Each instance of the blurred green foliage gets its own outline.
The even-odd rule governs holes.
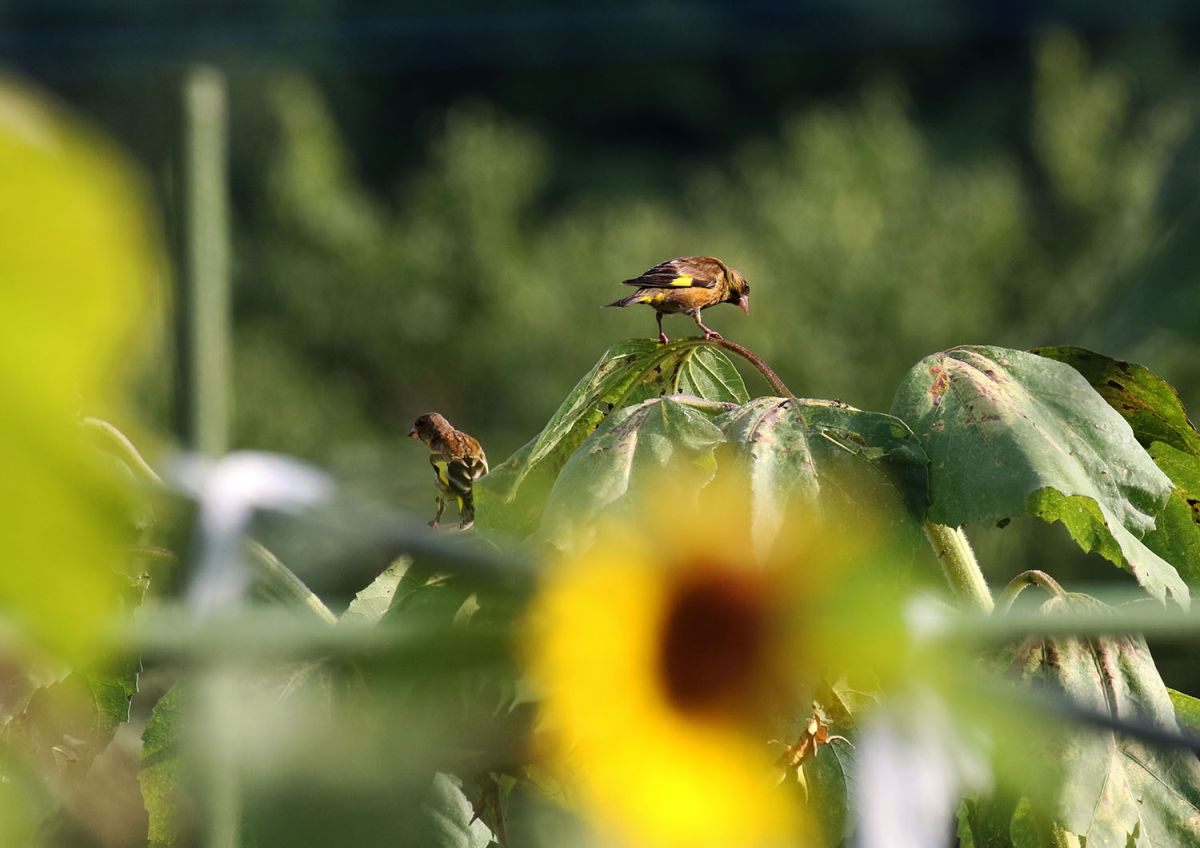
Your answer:
[[[412,418],[434,408],[481,439],[495,462],[533,435],[577,377],[614,338],[653,335],[650,310],[601,311],[621,280],[671,255],[712,253],[734,264],[755,284],[751,318],[718,307],[709,314],[715,327],[764,356],[799,395],[840,398],[863,408],[886,409],[902,373],[928,352],[976,339],[1020,348],[1045,343],[1079,343],[1134,359],[1169,342],[1177,354],[1160,368],[1193,399],[1200,379],[1195,333],[1149,334],[1124,299],[1138,287],[1170,227],[1161,211],[1162,194],[1194,122],[1195,102],[1163,94],[1150,98],[1121,63],[1095,68],[1078,39],[1058,32],[1041,40],[1031,60],[1022,142],[1010,145],[982,125],[963,121],[954,139],[916,112],[901,83],[884,77],[854,95],[784,115],[776,133],[745,139],[728,155],[699,160],[673,185],[657,187],[651,173],[562,193],[558,174],[564,155],[535,128],[479,102],[456,106],[430,138],[428,160],[393,192],[364,182],[321,88],[301,76],[280,78],[268,85],[264,103],[275,127],[262,196],[251,198],[237,236],[237,438],[240,444],[294,452],[332,464],[353,479],[373,479],[375,492],[418,505],[427,497],[421,456],[400,442]],[[668,333],[690,333],[683,319],[668,319]],[[747,375],[752,393],[763,390],[756,375]]]

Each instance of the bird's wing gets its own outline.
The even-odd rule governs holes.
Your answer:
[[[718,285],[723,269],[718,261],[710,257],[679,257],[661,263],[651,268],[638,277],[622,281],[626,285],[650,288],[675,288],[690,287],[713,288]]]
[[[431,461],[442,483],[460,495],[466,495],[470,493],[474,481],[485,474],[488,469],[486,459],[480,446],[474,438],[461,433],[456,432],[447,436],[438,450],[432,454]]]

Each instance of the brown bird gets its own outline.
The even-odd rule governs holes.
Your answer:
[[[638,291],[605,306],[622,307],[643,303],[652,306],[656,311],[660,342],[666,344],[669,340],[662,329],[662,318],[664,314],[688,313],[703,332],[705,339],[722,338],[719,334],[703,324],[700,317],[701,310],[720,303],[732,303],[738,305],[748,316],[749,306],[749,284],[741,274],[716,257],[705,256],[675,258],[656,265],[637,277],[623,281],[625,285],[638,286]]]
[[[449,499],[455,499],[460,513],[460,529],[468,529],[474,523],[474,507],[472,489],[474,481],[488,472],[487,460],[479,442],[471,436],[455,429],[441,414],[429,413],[418,418],[408,434],[410,438],[419,438],[431,451],[430,462],[435,471],[437,483],[437,511],[429,525],[436,528]]]

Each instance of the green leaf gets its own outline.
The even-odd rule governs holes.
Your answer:
[[[541,529],[541,535],[563,549],[584,541],[576,536],[581,531],[592,533],[591,522],[600,513],[632,492],[670,479],[685,491],[697,491],[710,481],[716,468],[715,448],[725,440],[722,432],[705,412],[689,404],[687,398],[678,397],[650,400],[614,413],[583,444],[564,466],[548,500]]]
[[[128,720],[131,698],[136,693],[140,662],[134,657],[118,657],[95,662],[55,683],[34,692],[24,710],[6,724],[0,737],[6,747],[22,755],[27,763],[39,765],[44,776],[57,775],[70,782],[82,779],[93,761],[108,745],[120,724]]]
[[[834,401],[804,399],[760,398],[721,415],[715,422],[722,428],[740,460],[747,464],[750,475],[752,507],[756,538],[772,539],[782,520],[789,501],[820,509],[860,511],[870,510],[877,515],[893,515],[907,511],[919,520],[928,508],[927,459],[920,444],[904,422],[889,415],[859,410]]]
[[[1142,365],[1116,360],[1078,347],[1043,347],[1034,349],[1032,353],[1068,364],[1080,372],[1089,383],[1130,425],[1139,442],[1148,448],[1155,442],[1160,442],[1196,456],[1200,456],[1200,434],[1189,419],[1177,392],[1170,384]]]
[[[1148,548],[1176,566],[1187,583],[1200,588],[1200,434],[1190,420],[1175,389],[1144,366],[1112,359],[1080,348],[1037,348],[1034,353],[1066,363],[1077,369],[1106,401],[1129,422],[1135,436],[1158,466],[1170,479],[1174,488],[1154,530],[1143,538]]]
[[[1156,569],[1162,569],[1157,563],[1166,563],[1124,527],[1115,521],[1096,500],[1083,496],[1067,496],[1048,488],[1032,494],[1028,502],[1027,513],[1041,518],[1049,523],[1061,522],[1074,540],[1084,551],[1096,553],[1118,566],[1127,561],[1127,554],[1132,551],[1130,569],[1155,597],[1162,597],[1154,590],[1160,585],[1175,586],[1175,579],[1160,584],[1158,570],[1142,571],[1148,562]],[[1160,572],[1167,577],[1172,576],[1164,569]]]
[[[529,461],[537,440],[536,436],[499,465],[491,468],[490,472],[476,482],[473,489],[476,503],[476,529],[482,534],[502,534],[518,537],[526,536],[538,525],[545,503],[561,465],[557,467],[551,462],[543,462],[531,467]]]
[[[680,393],[720,402],[744,403],[750,400],[745,384],[735,366],[726,355],[714,347],[702,346],[692,348],[688,356],[681,357],[670,394]]]
[[[1175,485],[1167,504],[1158,519],[1157,526],[1145,539],[1146,545],[1164,558],[1174,563],[1190,586],[1200,588],[1200,456],[1183,452],[1163,442],[1155,442],[1149,448],[1149,454]]]
[[[1189,730],[1194,733],[1200,732],[1200,700],[1194,697],[1172,689],[1168,689],[1168,694],[1174,706],[1178,722]]]
[[[960,805],[956,818],[956,835],[958,839],[958,848],[977,848],[977,843],[971,821],[971,810],[972,800],[964,799]]]
[[[545,503],[560,469],[589,435],[614,411],[659,396],[687,393],[715,402],[743,402],[747,397],[745,386],[731,362],[722,352],[697,339],[681,339],[664,346],[650,339],[630,339],[610,347],[586,376],[578,382],[538,436],[476,483],[477,522],[481,532],[498,531],[518,536],[527,535],[537,527]]]
[[[826,844],[837,845],[841,839],[849,839],[853,834],[855,821],[853,812],[860,802],[856,776],[854,750],[845,741],[835,741],[820,747],[815,757],[804,765],[805,775],[811,808],[817,812],[826,833]],[[831,727],[831,732],[840,735],[847,735],[845,729]]]
[[[1067,832],[1086,839],[1088,848],[1189,845],[1200,844],[1200,762],[1190,750],[1152,747],[1130,737],[1094,727],[1065,724],[1029,754],[1062,770],[1050,791],[1029,799],[1034,808]],[[1015,653],[1010,671],[1028,685],[1059,692],[1079,707],[1118,719],[1150,725],[1177,733],[1176,708],[1157,671],[1144,640],[1139,637],[1030,639]],[[1066,595],[1048,600],[1041,609],[1049,614],[1073,611],[1095,614],[1111,608],[1083,595]]]
[[[1013,817],[1013,805],[1000,803],[993,797],[978,798],[974,797],[966,797],[960,806],[957,816],[957,831],[961,848],[1012,848],[1011,829],[1011,821]]]
[[[1075,539],[1085,540],[1129,570],[1152,596],[1188,605],[1188,589],[1174,567],[1142,543],[1173,491],[1170,481],[1139,445],[1130,427],[1072,367],[1035,354],[992,347],[961,347],[925,358],[909,372],[897,392],[892,412],[906,421],[922,441],[930,460],[930,520],[955,527],[970,522],[993,523],[1012,516],[1030,514],[1064,522]],[[1090,500],[1096,507],[1086,506],[1075,498]]]
[[[472,597],[472,586],[459,575],[433,572],[423,566],[412,566],[407,568],[394,589],[391,603],[379,620],[386,621],[402,619],[411,623],[420,623],[435,630],[448,627],[459,618],[464,606]]]
[[[435,777],[430,794],[424,806],[430,821],[429,844],[441,848],[486,848],[493,840],[493,835],[485,823],[476,816],[457,779],[439,772]]]
[[[1021,798],[1015,807],[1009,826],[1009,834],[1013,848],[1078,848],[1078,840],[1073,839],[1069,834],[1063,833],[1061,828],[1056,829],[1037,814],[1029,798]],[[985,848],[990,844],[984,843]]]
[[[184,743],[181,737],[186,697],[184,687],[178,684],[168,690],[155,705],[142,737],[143,743],[138,778],[149,823],[148,840],[153,848],[166,848],[175,844],[191,830],[190,808],[184,782],[186,769]]]
[[[391,605],[398,586],[411,564],[411,560],[404,558],[397,558],[366,587],[357,593],[341,617],[340,621],[349,621],[359,624],[373,624],[379,621]]]
[[[815,757],[804,764],[810,807],[820,819],[826,838],[824,844],[837,845],[853,837],[855,821],[854,811],[860,801],[856,776],[854,741],[857,737],[857,714],[878,704],[878,697],[874,694],[853,689],[843,679],[831,684],[822,681],[815,694],[817,711],[828,724],[830,734],[848,738],[850,743],[838,740],[820,747]],[[808,723],[806,717],[795,724],[797,732]]]

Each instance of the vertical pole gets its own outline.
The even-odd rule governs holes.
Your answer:
[[[180,284],[177,315],[178,353],[177,407],[181,433],[187,448],[214,458],[228,451],[230,411],[231,313],[226,89],[223,75],[216,68],[201,66],[186,70],[182,85],[182,137],[177,186]],[[242,842],[237,699],[239,691],[239,677],[229,668],[218,665],[200,668],[197,681],[199,720],[204,742],[196,754],[204,807],[204,844],[209,848],[239,848]]]
[[[187,70],[183,84],[183,137],[179,186],[181,209],[181,295],[179,300],[180,368],[178,400],[183,438],[190,449],[215,457],[229,448],[231,352],[231,315],[226,86],[223,75],[216,68],[200,66]]]

